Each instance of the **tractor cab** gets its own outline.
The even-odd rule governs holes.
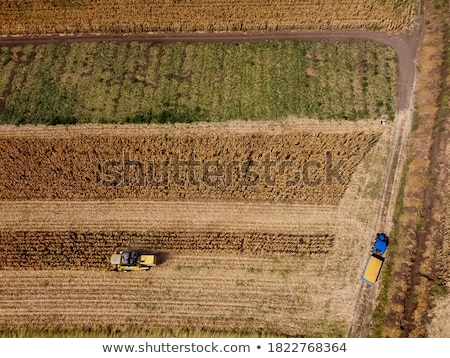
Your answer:
[[[131,252],[123,252],[121,256],[121,265],[124,266],[137,266],[138,264],[138,260],[139,256],[137,252],[133,251]]]
[[[111,257],[111,264],[115,266],[115,270],[123,272],[132,271],[144,271],[149,270],[152,266],[156,266],[156,255],[141,255],[135,251],[130,251],[128,252],[121,252],[118,254],[113,254]]]
[[[376,240],[372,248],[372,253],[380,255],[384,255],[384,254],[389,243],[389,240],[387,236],[383,233],[377,233],[376,236]]]

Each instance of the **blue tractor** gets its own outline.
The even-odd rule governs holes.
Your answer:
[[[383,233],[377,233],[376,236],[376,240],[373,246],[372,247],[371,252],[378,255],[384,255],[384,254],[389,243],[389,240],[387,236]]]

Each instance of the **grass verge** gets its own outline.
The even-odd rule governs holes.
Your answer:
[[[385,329],[384,325],[385,321],[385,312],[390,303],[389,297],[388,295],[390,288],[394,281],[394,262],[393,258],[398,254],[398,242],[396,239],[400,232],[401,225],[399,220],[403,212],[403,202],[405,191],[405,187],[409,163],[408,160],[404,165],[401,177],[399,190],[394,209],[393,223],[393,227],[389,237],[389,255],[385,262],[381,275],[380,286],[380,292],[378,295],[375,308],[372,317],[372,326],[368,337],[374,338],[378,338],[382,337],[382,333]]]

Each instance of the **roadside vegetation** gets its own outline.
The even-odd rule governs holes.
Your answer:
[[[397,59],[392,48],[369,41],[356,41],[340,43],[320,42],[273,41],[261,43],[172,44],[160,46],[143,43],[80,43],[57,45],[29,45],[22,47],[0,48],[0,124],[21,124],[130,123],[168,123],[181,122],[242,120],[269,120],[285,118],[290,115],[322,119],[337,119],[354,120],[384,116],[393,120],[396,108]]]
[[[389,291],[392,287],[394,282],[394,262],[395,258],[398,254],[399,246],[397,238],[400,233],[401,227],[400,219],[404,209],[403,204],[405,190],[406,176],[409,164],[407,161],[404,165],[397,198],[395,204],[393,219],[393,227],[389,237],[390,237],[389,248],[389,255],[385,263],[381,274],[380,285],[381,287],[380,292],[377,297],[376,306],[372,315],[372,326],[369,334],[371,338],[381,338],[385,329],[385,315],[390,303]]]
[[[101,338],[146,338],[150,337],[167,338],[294,338],[297,336],[281,335],[272,331],[261,330],[258,332],[241,332],[208,330],[196,328],[164,329],[145,329],[141,327],[132,326],[125,329],[116,329],[112,327],[93,329],[74,328],[42,329],[25,329],[9,330],[11,329],[0,330],[0,338]],[[319,338],[345,338],[345,322],[327,323],[323,321],[323,325],[318,328],[318,330],[309,332],[310,337]]]
[[[449,94],[449,72],[450,64],[448,12],[449,0],[431,0],[425,2],[426,25],[422,42],[418,57],[418,69],[415,102],[415,110],[413,114],[407,161],[394,216],[394,227],[390,236],[395,245],[390,250],[392,258],[385,267],[381,282],[382,286],[373,318],[372,337],[448,337],[448,307],[446,273],[449,269],[448,255],[445,255],[448,244],[448,189],[448,156]]]

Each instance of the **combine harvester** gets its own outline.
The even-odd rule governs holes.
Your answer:
[[[384,260],[383,256],[385,252],[389,242],[388,237],[382,233],[378,233],[376,236],[376,240],[371,250],[371,255],[368,260],[365,267],[361,277],[361,280],[371,286],[373,286],[377,280],[379,276]]]
[[[130,251],[128,252],[121,252],[118,254],[113,254],[111,257],[111,264],[114,265],[116,271],[122,272],[135,271],[146,271],[157,264],[156,255],[142,255],[135,251]]]

